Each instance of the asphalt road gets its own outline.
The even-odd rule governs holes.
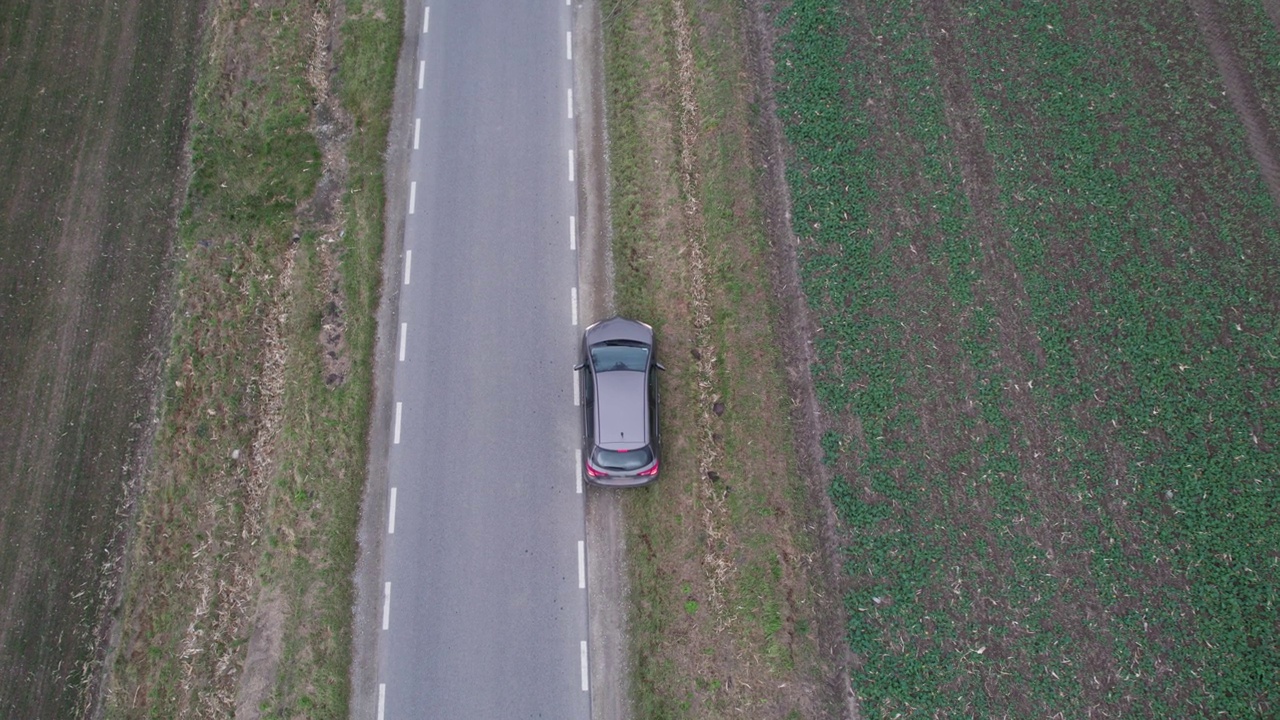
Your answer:
[[[573,104],[572,9],[562,1],[448,0],[408,8],[417,40],[405,214],[402,267],[399,291],[392,416],[387,448],[388,500],[383,555],[382,629],[377,642],[378,718],[588,718],[590,706],[583,557],[584,505],[574,457],[579,434],[572,367],[578,341]]]

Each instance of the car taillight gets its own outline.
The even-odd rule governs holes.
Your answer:
[[[595,478],[603,477],[607,474],[594,467],[589,460],[585,464],[585,465],[588,476]]]
[[[657,461],[655,461],[652,467],[636,474],[639,476],[646,477],[654,476],[658,473],[659,465]]]

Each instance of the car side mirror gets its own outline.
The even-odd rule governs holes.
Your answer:
[[[579,363],[575,365],[573,369],[576,371],[581,370],[585,367],[586,363]]]
[[[655,362],[652,364],[659,369],[664,371],[667,369],[661,363]]]

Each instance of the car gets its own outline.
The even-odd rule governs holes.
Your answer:
[[[642,322],[621,317],[613,317],[590,326],[583,333],[581,361],[575,367],[579,376],[581,398],[584,477],[592,484],[611,487],[638,487],[654,482],[658,476],[660,463],[659,392],[655,370],[665,369],[656,359],[653,327]]]

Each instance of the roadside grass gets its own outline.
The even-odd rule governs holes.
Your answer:
[[[847,528],[849,643],[855,654],[853,685],[868,716],[1108,714],[1267,716],[1276,710],[1275,677],[1280,668],[1275,622],[1268,620],[1280,583],[1275,516],[1280,500],[1273,455],[1277,442],[1277,215],[1190,13],[1157,2],[1079,3],[1071,13],[1040,3],[965,8],[943,27],[959,49],[995,187],[993,207],[971,208],[960,169],[976,161],[958,149],[966,128],[950,118],[939,47],[947,43],[926,10],[899,0],[842,3],[796,0],[778,14],[784,35],[777,61],[780,114],[796,156],[789,169],[806,294],[820,321],[814,382],[828,418],[823,444],[833,474],[832,498]],[[1260,44],[1244,57],[1250,75],[1272,77],[1276,50]]]
[[[243,671],[260,684],[251,707],[265,717],[346,717],[356,523],[364,473],[374,324],[382,234],[382,160],[401,25],[399,4],[348,1],[343,7],[295,1],[264,7],[224,1],[211,7],[205,53],[199,69],[191,144],[192,176],[180,227],[173,330],[153,466],[140,502],[121,619],[122,637],[110,678],[106,717],[226,717],[234,714]]]
[[[654,324],[668,371],[662,376],[664,463],[661,481],[624,497],[631,585],[632,699],[636,717],[826,717],[833,711],[826,683],[831,670],[817,654],[817,566],[803,481],[796,469],[785,375],[773,328],[778,316],[768,274],[769,258],[753,154],[752,98],[743,35],[748,10],[727,1],[685,5],[678,0],[638,4],[620,3],[603,8],[615,281],[619,311]]]

